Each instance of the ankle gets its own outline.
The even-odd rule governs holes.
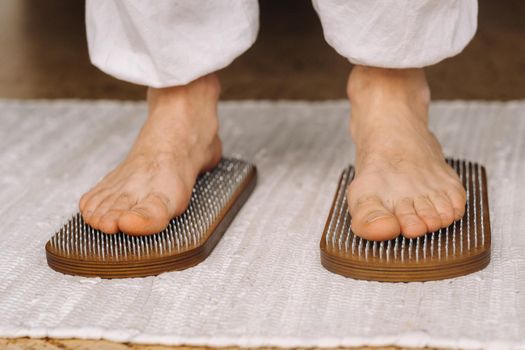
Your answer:
[[[170,127],[178,129],[177,138],[181,138],[188,137],[188,141],[193,142],[191,139],[198,138],[202,141],[207,141],[212,142],[217,135],[219,126],[217,108],[220,91],[220,83],[216,74],[210,74],[195,80],[184,86],[179,86],[163,88],[149,88],[147,96],[148,106],[149,111],[147,119],[155,123],[162,121],[164,127]]]
[[[411,127],[418,124],[425,129],[428,123],[428,108],[430,101],[430,92],[423,69],[389,69],[361,66],[355,66],[349,76],[347,87],[347,93],[352,109],[352,117],[350,121],[350,131],[355,142],[360,136],[369,137],[370,131],[380,129],[384,130],[396,126],[400,127],[409,123]]]
[[[358,65],[353,68],[349,76],[347,86],[347,95],[351,102],[357,103],[365,97],[386,98],[395,96],[404,100],[415,101],[422,104],[428,105],[430,101],[430,90],[425,75],[424,70],[420,68],[408,69],[391,69],[363,66]]]
[[[149,112],[147,117],[157,117],[162,116],[177,119],[182,119],[186,118],[188,123],[202,123],[213,124],[217,118],[217,106],[221,88],[219,80],[216,74],[210,74],[199,78],[191,82],[186,85],[162,88],[148,88],[147,99]]]
[[[168,103],[176,103],[187,104],[188,102],[196,97],[202,97],[213,100],[218,100],[221,90],[220,80],[215,72],[201,77],[185,85],[176,86],[161,88],[157,88],[149,87],[147,93],[147,99],[150,110],[158,105],[164,105]]]
[[[217,106],[220,87],[216,76],[206,76],[187,85],[160,89],[150,88],[148,92],[148,116],[130,152],[130,156],[137,154],[148,154],[167,153],[180,158],[188,158],[195,154],[205,154],[217,143],[219,124],[217,113]]]

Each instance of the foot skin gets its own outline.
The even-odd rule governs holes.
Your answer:
[[[383,240],[392,239],[401,234],[408,238],[414,238],[447,226],[464,216],[466,200],[466,193],[456,173],[445,161],[440,144],[428,128],[428,108],[430,100],[430,94],[424,73],[421,69],[395,70],[356,66],[350,75],[347,90],[352,108],[350,129],[356,148],[356,174],[347,191],[350,212],[352,216],[352,229],[357,235],[370,240]]]
[[[221,142],[218,136],[217,104],[220,91],[219,79],[214,75],[208,75],[183,86],[160,89],[149,88],[148,93],[148,117],[128,155],[123,162],[107,175],[93,188],[82,196],[79,205],[84,220],[93,227],[109,234],[121,231],[132,235],[143,235],[156,233],[164,229],[172,218],[183,213],[188,206],[194,184],[199,173],[211,169],[219,163],[221,156]]]

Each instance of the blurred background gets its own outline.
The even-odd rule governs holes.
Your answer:
[[[87,50],[84,23],[84,0],[0,0],[0,98],[21,98],[144,99],[145,88],[116,80],[90,65]],[[350,64],[325,43],[318,18],[310,2],[305,0],[261,0],[261,26],[257,43],[229,67],[220,72],[223,83],[223,99],[288,99],[319,100],[344,98],[345,84]],[[480,0],[478,33],[464,52],[427,69],[434,99],[460,99],[505,100],[525,98],[525,0]]]

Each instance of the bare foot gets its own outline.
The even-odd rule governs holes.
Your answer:
[[[347,89],[352,108],[350,128],[356,147],[356,175],[348,189],[348,197],[349,209],[352,216],[352,229],[357,235],[370,240],[383,240],[396,238],[400,233],[410,239],[449,225],[463,216],[466,202],[466,194],[458,177],[451,167],[445,162],[439,142],[428,128],[428,108],[430,100],[430,94],[424,73],[421,69],[395,70],[356,66],[350,75]]]
[[[152,234],[163,230],[172,218],[183,213],[189,203],[193,187],[199,173],[212,168],[221,160],[221,144],[218,134],[217,104],[220,91],[219,79],[214,75],[208,75],[183,86],[169,88],[148,90],[148,100],[149,110],[148,117],[128,155],[123,162],[107,175],[93,188],[82,196],[79,205],[84,220],[93,227],[107,233],[116,233],[120,231],[136,235]]]

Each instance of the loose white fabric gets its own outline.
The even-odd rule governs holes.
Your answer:
[[[183,85],[206,74],[223,68],[254,43],[258,29],[258,0],[157,0],[153,1],[131,0],[88,0],[86,7],[87,34],[91,61],[102,70],[120,79],[140,84],[156,87]],[[475,33],[477,22],[477,0],[312,0],[320,17],[327,42],[352,63],[379,67],[398,68],[420,67],[433,64],[458,53],[465,47]]]
[[[472,38],[477,28],[477,0],[394,0],[352,0],[313,0],[313,4],[320,17],[327,42],[339,53],[355,64],[389,68],[411,68],[431,65],[461,52]]]
[[[79,196],[124,157],[147,113],[144,103],[54,101],[50,102],[4,102],[0,104],[0,337],[72,337],[150,343],[256,347],[263,346],[300,347],[327,347],[373,345],[474,349],[525,349],[525,192],[522,187],[525,170],[525,101],[505,103],[443,102],[432,104],[430,122],[447,155],[484,163],[487,169],[492,230],[492,261],[485,270],[465,277],[426,283],[392,284],[351,280],[324,270],[320,264],[319,243],[340,173],[352,159],[353,147],[346,132],[349,111],[346,102],[309,103],[299,102],[231,102],[220,105],[221,131],[227,155],[237,154],[258,165],[259,184],[209,258],[195,268],[143,279],[105,280],[66,276],[48,269],[43,244],[77,209]]]
[[[139,84],[155,87],[163,87],[187,84],[197,78],[225,67],[234,59],[251,46],[255,40],[258,30],[258,0],[156,0],[152,1],[134,0],[87,0],[86,5],[86,23],[89,52],[92,63],[103,71],[120,79]]]

